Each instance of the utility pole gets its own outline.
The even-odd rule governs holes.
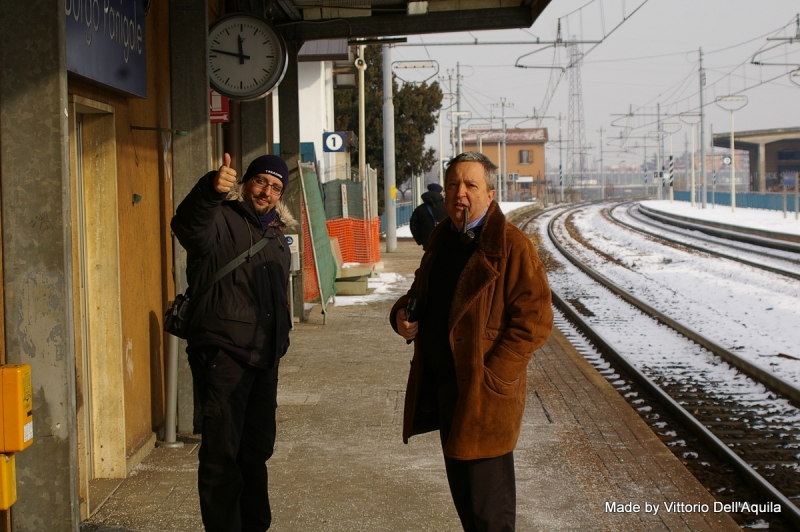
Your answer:
[[[502,141],[501,162],[502,172],[501,170],[500,197],[500,201],[504,201],[506,196],[505,192],[505,188],[507,169],[506,146],[506,129],[505,114],[506,98],[501,98],[502,120]]]
[[[391,44],[382,44],[383,62],[383,118],[384,150],[384,188],[386,232],[386,253],[395,252],[397,247],[396,230],[396,201],[395,148],[394,110],[393,101],[393,85],[391,65]]]
[[[358,95],[359,113],[359,144],[358,153],[359,177],[362,187],[362,199],[365,206],[369,206],[369,181],[367,177],[366,166],[366,144],[365,123],[366,119],[365,108],[365,72],[367,65],[364,57],[365,45],[358,45],[358,57],[355,63],[358,70],[359,96]],[[365,209],[365,217],[367,217],[367,213],[369,209]]]
[[[444,183],[443,155],[443,143],[442,120],[441,108],[438,113],[439,144],[439,160],[438,164],[439,168],[439,183],[443,185]]]
[[[657,197],[659,200],[663,199],[663,190],[664,186],[663,177],[664,174],[662,164],[662,159],[661,157],[664,152],[663,140],[663,136],[660,134],[662,130],[660,111],[660,101],[657,104],[657,130],[659,133],[657,140],[658,144],[658,163],[657,161],[659,175],[658,188],[658,193]]]
[[[563,152],[562,129],[562,116],[559,111],[558,121],[559,119],[559,176],[560,198],[560,202],[563,203],[564,201],[563,173]]]
[[[568,135],[567,173],[570,180],[570,184],[574,185],[576,170],[580,178],[581,187],[583,194],[584,176],[586,165],[586,139],[584,115],[582,96],[581,66],[583,55],[577,44],[570,44],[570,66],[568,67],[569,81]]]
[[[714,208],[715,202],[716,178],[716,174],[715,147],[713,140],[713,124],[710,125],[711,149],[711,155],[712,177],[712,209]],[[701,150],[702,153],[702,147]]]
[[[456,155],[455,132],[455,124],[452,119],[452,115],[450,114],[449,116],[451,125],[450,130],[451,158]],[[448,78],[448,91],[452,96],[452,78],[453,72],[452,68],[447,70]]]
[[[704,119],[704,99],[705,73],[702,64],[703,56],[702,47],[699,48],[699,81],[700,89],[699,93],[700,97],[700,152],[702,188],[702,208],[705,209],[707,202],[707,176],[705,152]]]
[[[605,200],[605,183],[603,161],[603,131],[602,125],[599,130],[600,136],[600,142],[599,146],[600,150],[600,160],[601,182],[601,199]]]
[[[463,149],[462,141],[461,118],[460,112],[461,112],[461,97],[460,83],[461,79],[460,72],[460,64],[461,63],[457,62],[456,78],[457,88],[456,94],[457,110],[459,113],[457,116],[457,138],[458,154],[462,153]]]
[[[643,147],[644,151],[644,178],[645,192],[645,196],[649,195],[648,177],[647,162],[647,151],[646,139]]]

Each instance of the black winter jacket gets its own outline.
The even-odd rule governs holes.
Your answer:
[[[187,277],[189,286],[188,295],[200,287],[221,268],[262,238],[267,238],[271,241],[249,260],[221,279],[195,301],[188,333],[189,348],[223,343],[237,347],[249,354],[248,364],[273,369],[288,347],[291,318],[288,303],[287,289],[290,264],[290,254],[286,240],[279,228],[270,226],[264,231],[252,203],[248,201],[226,200],[226,193],[218,193],[213,188],[213,180],[216,172],[208,172],[193,188],[179,206],[171,222],[171,228],[181,244],[187,251]]]
[[[410,229],[416,243],[426,249],[428,239],[436,224],[448,216],[444,204],[444,199],[441,194],[433,191],[427,191],[421,195],[423,203],[414,210],[410,219]]]

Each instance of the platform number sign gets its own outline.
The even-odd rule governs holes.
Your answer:
[[[344,142],[345,136],[345,132],[331,132],[329,133],[324,133],[323,138],[324,152],[344,152],[345,143]]]
[[[724,156],[722,159],[722,161],[723,165],[728,166],[730,166],[732,161],[731,157],[729,156]]]

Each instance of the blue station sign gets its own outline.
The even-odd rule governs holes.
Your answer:
[[[134,96],[145,98],[147,94],[145,39],[145,18],[144,7],[146,0],[65,0],[67,50],[67,71]]]
[[[323,152],[345,152],[345,132],[341,131],[339,132],[331,132],[323,133]]]

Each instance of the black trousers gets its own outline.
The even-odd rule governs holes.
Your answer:
[[[261,369],[239,362],[220,349],[209,348],[189,354],[189,362],[202,405],[202,441],[199,452],[198,485],[201,513],[206,532],[263,532],[269,529],[272,516],[269,502],[267,460],[271,457],[275,443],[278,369]]]
[[[516,505],[516,490],[513,451],[497,457],[473,460],[458,460],[444,457],[445,466],[451,494],[464,531],[469,532],[511,532],[515,531]],[[448,380],[439,383],[437,396],[439,412],[441,445],[444,447],[450,432],[458,395],[456,380]]]

